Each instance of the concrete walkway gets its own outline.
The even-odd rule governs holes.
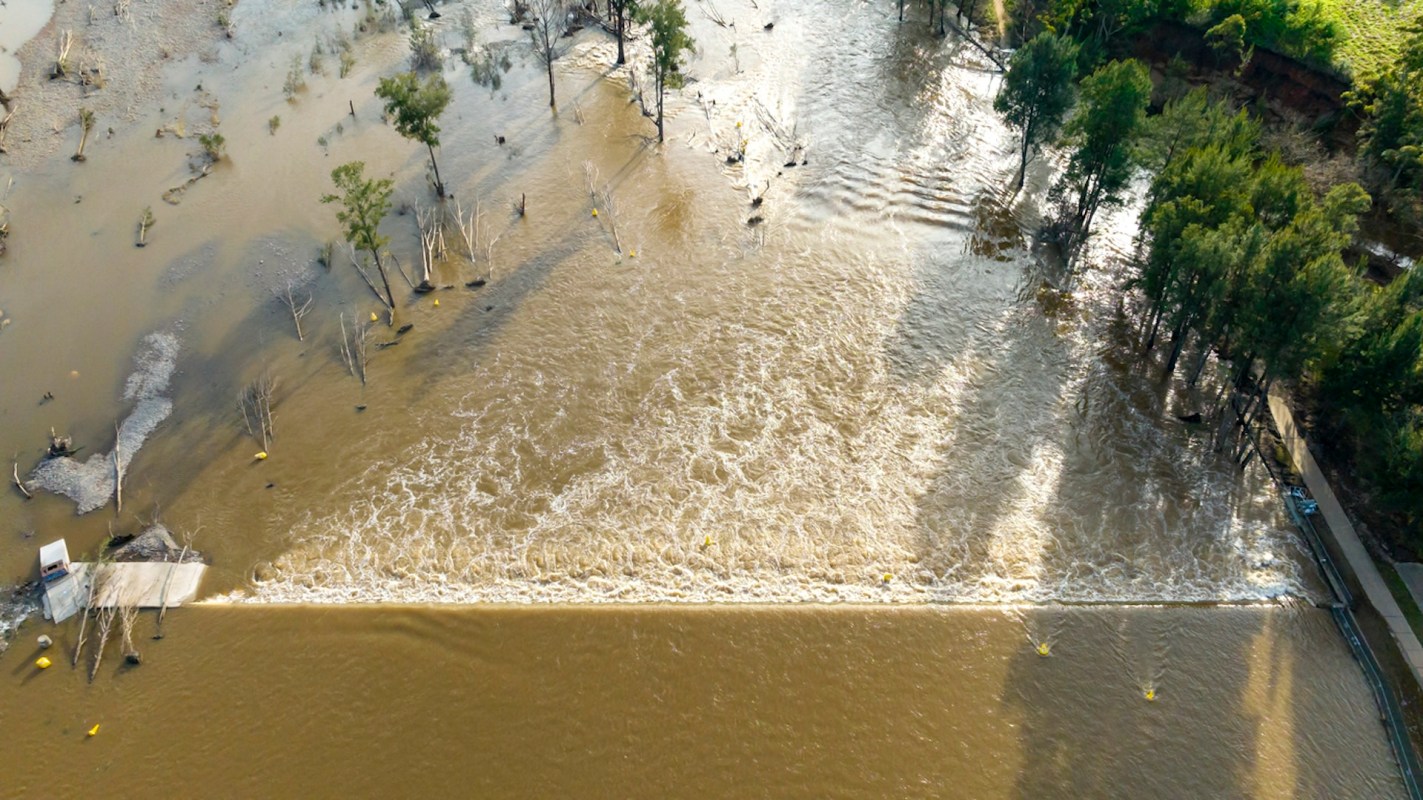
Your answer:
[[[1395,562],[1394,566],[1406,585],[1415,602],[1419,607],[1423,609],[1423,563]]]
[[[1270,409],[1283,443],[1289,452],[1311,495],[1318,503],[1319,509],[1352,571],[1356,576],[1370,605],[1383,617],[1416,679],[1423,686],[1423,648],[1342,508],[1299,431],[1286,401],[1272,394],[1269,398]]]

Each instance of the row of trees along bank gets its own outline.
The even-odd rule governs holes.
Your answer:
[[[1163,379],[1181,371],[1183,353],[1195,352],[1182,377],[1194,385],[1212,354],[1231,369],[1228,418],[1248,430],[1272,384],[1283,378],[1312,393],[1338,419],[1338,431],[1350,436],[1361,475],[1374,486],[1380,509],[1397,514],[1413,546],[1423,548],[1423,536],[1413,527],[1423,515],[1423,280],[1411,269],[1384,287],[1364,278],[1364,263],[1350,264],[1343,257],[1372,198],[1355,182],[1313,187],[1299,166],[1291,165],[1264,143],[1260,121],[1200,88],[1168,100],[1158,115],[1147,116],[1152,89],[1146,68],[1133,61],[1110,61],[1077,80],[1086,44],[1070,36],[1044,30],[1016,51],[994,106],[1022,138],[1017,184],[1021,188],[1025,169],[1042,146],[1056,145],[1066,149],[1067,164],[1048,192],[1053,205],[1046,231],[1060,243],[1069,271],[1073,269],[1099,209],[1119,203],[1131,178],[1144,172],[1151,176],[1130,285],[1144,296],[1138,343],[1143,353],[1165,346]],[[1406,58],[1378,95],[1381,107],[1365,139],[1370,156],[1396,164],[1395,185],[1415,187],[1423,168],[1417,152],[1423,130],[1419,64],[1423,63],[1423,34],[1415,34]],[[1247,437],[1242,437],[1235,456],[1248,458]]]

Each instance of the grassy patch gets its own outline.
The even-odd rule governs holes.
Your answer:
[[[1318,0],[1339,23],[1343,31],[1342,41],[1335,55],[1336,64],[1358,81],[1365,82],[1395,62],[1400,55],[1405,35],[1402,29],[1406,23],[1423,18],[1423,0]]]
[[[1416,635],[1423,641],[1423,611],[1416,603],[1405,582],[1392,563],[1376,562],[1385,582],[1398,603],[1402,612]]]

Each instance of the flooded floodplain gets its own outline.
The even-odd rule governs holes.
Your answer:
[[[2,725],[26,755],[64,751],[77,789],[101,776],[135,796],[166,787],[199,794],[399,794],[478,788],[483,796],[942,796],[946,786],[980,797],[1382,797],[1402,791],[1367,688],[1327,615],[1309,606],[1325,593],[1262,470],[1239,472],[1211,451],[1208,433],[1175,422],[1213,397],[1162,384],[1128,349],[1119,254],[1131,247],[1132,211],[1116,215],[1070,294],[1031,256],[1031,231],[1053,163],[1040,163],[1025,196],[1009,196],[1016,146],[990,108],[998,77],[972,49],[896,23],[890,5],[721,2],[734,28],[688,8],[699,49],[669,106],[668,141],[658,146],[603,33],[583,31],[556,66],[560,107],[551,113],[540,65],[498,4],[467,4],[481,45],[509,58],[497,87],[476,83],[453,55],[445,68],[455,99],[442,121],[441,173],[464,209],[479,209],[479,246],[472,262],[452,247],[428,296],[397,291],[399,339],[339,247],[328,267],[316,255],[338,232],[326,194],[332,167],[355,159],[397,182],[397,209],[382,228],[405,267],[418,263],[416,215],[434,202],[419,149],[382,123],[373,84],[405,63],[403,33],[355,34],[362,10],[244,0],[231,10],[232,39],[218,36],[164,67],[155,95],[104,117],[81,165],[67,159],[77,124],[29,143],[54,152],[30,167],[0,163],[12,233],[0,273],[0,448],[28,475],[54,427],[73,435],[82,459],[113,453],[115,428],[135,410],[124,389],[151,337],[176,343],[176,363],[162,393],[172,410],[126,458],[123,514],[108,506],[81,517],[63,496],[0,496],[0,577],[31,579],[37,545],[63,535],[78,554],[157,516],[211,559],[206,606],[172,612],[140,669],[30,671],[32,622],[9,652]],[[275,437],[262,461],[235,405],[240,389],[263,374],[275,378]],[[363,383],[343,363],[342,329],[368,328],[372,351]],[[276,292],[290,285],[314,299],[300,340]],[[203,175],[196,134],[222,132],[227,155]],[[449,4],[435,30],[445,46],[460,47],[462,4]],[[349,36],[356,65],[341,78],[331,42]],[[143,248],[133,246],[145,208],[156,218]],[[298,67],[305,83],[288,97],[282,86]],[[21,789],[55,785],[27,769]]]

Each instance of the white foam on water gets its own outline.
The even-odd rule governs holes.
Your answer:
[[[176,335],[169,332],[156,332],[145,337],[135,358],[135,371],[127,378],[123,400],[134,402],[133,408],[120,424],[118,433],[119,469],[125,470],[145,441],[172,410],[172,402],[163,395],[171,379],[180,347]],[[82,462],[70,457],[48,458],[34,469],[27,483],[30,487],[64,495],[75,501],[77,514],[85,514],[105,505],[115,492],[115,456],[111,453],[95,453]]]
[[[724,146],[736,119],[752,130],[748,164],[728,169],[731,179],[752,190],[777,170],[767,117],[813,141],[810,164],[785,177],[795,196],[778,198],[770,242],[751,268],[719,263],[714,292],[682,267],[644,259],[623,277],[633,307],[603,315],[575,279],[566,290],[555,275],[519,313],[486,358],[454,418],[433,411],[420,425],[430,435],[356,477],[339,494],[350,506],[298,520],[292,548],[226,601],[267,603],[818,602],[880,603],[1253,602],[1311,593],[1298,544],[1258,468],[1242,475],[1164,413],[1152,380],[1116,365],[1111,325],[1124,277],[1112,256],[1130,251],[1134,208],[1106,214],[1066,311],[1051,313],[1037,299],[1038,273],[1019,249],[1008,262],[969,255],[965,244],[987,193],[998,193],[1015,167],[1012,141],[990,110],[993,79],[970,68],[916,88],[875,78],[886,41],[806,34],[816,47],[787,47],[804,18],[777,24],[777,42],[742,51],[743,74],[707,69],[696,90],[722,115],[694,121],[691,88],[678,99],[680,135],[697,151]],[[569,59],[607,59],[608,46],[577,50]],[[776,89],[778,75],[801,89],[799,100]]]

